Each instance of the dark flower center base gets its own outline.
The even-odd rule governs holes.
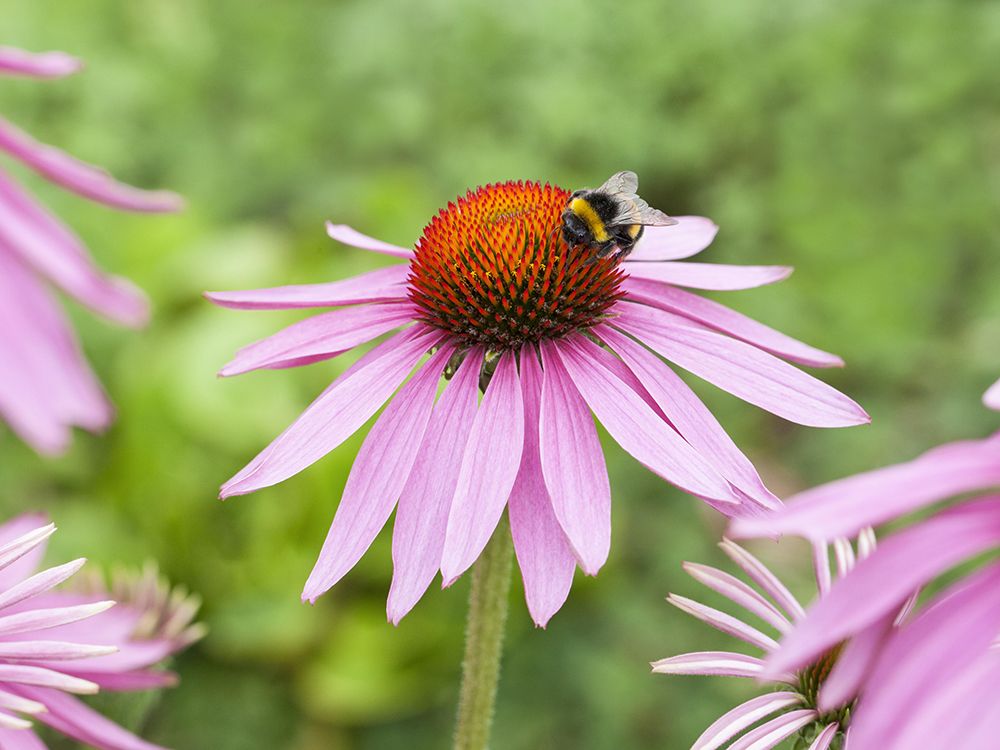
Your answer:
[[[410,275],[410,299],[420,308],[422,321],[455,334],[465,346],[481,344],[493,351],[501,351],[591,327],[603,319],[607,310],[623,295],[618,288],[624,276],[615,260],[594,258],[584,247],[569,248],[561,236],[561,217],[570,193],[560,188],[532,182],[509,182],[482,187],[450,204],[430,221],[416,247]]]

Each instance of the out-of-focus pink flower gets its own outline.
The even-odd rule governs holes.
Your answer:
[[[873,642],[867,633],[853,640],[836,644],[787,670],[767,670],[765,659],[736,652],[699,652],[683,654],[652,663],[653,672],[677,675],[725,675],[763,680],[779,688],[740,704],[713,723],[693,744],[691,750],[715,750],[732,741],[728,750],[768,750],[797,735],[803,748],[809,742],[808,750],[841,750],[857,704],[857,668],[864,665]],[[726,539],[719,546],[758,588],[721,570],[701,564],[685,563],[684,569],[699,582],[732,602],[766,625],[777,637],[788,634],[805,614],[802,606],[774,573],[742,547]],[[863,529],[858,537],[857,552],[847,539],[836,539],[831,546],[822,541],[814,545],[814,567],[820,600],[828,594],[831,584],[830,552],[832,547],[837,577],[842,577],[874,552],[876,545],[872,529]],[[667,600],[683,611],[769,655],[779,647],[774,637],[746,620],[672,593]],[[904,616],[908,603],[897,604],[894,616]]]
[[[78,593],[55,589],[82,568],[83,559],[38,572],[46,541],[56,528],[40,515],[23,515],[0,526],[0,746],[6,750],[32,750],[45,747],[31,729],[31,719],[42,722],[79,741],[106,750],[154,750],[158,747],[130,733],[71,695],[110,690],[139,690],[174,684],[174,674],[154,667],[201,635],[199,627],[190,624],[198,606],[148,583],[132,588],[143,596],[116,604],[99,593]]]
[[[854,476],[801,493],[782,510],[759,519],[737,519],[732,532],[743,536],[794,533],[821,540],[922,510],[954,496],[992,489],[992,494],[964,499],[886,538],[875,553],[861,563],[808,611],[808,616],[790,632],[768,662],[765,674],[784,672],[807,663],[845,639],[867,638],[871,644],[855,669],[855,688],[865,695],[852,720],[850,750],[901,750],[914,747],[979,749],[996,748],[1000,721],[1000,656],[995,645],[1000,634],[1000,563],[976,566],[968,564],[1000,549],[1000,496],[994,493],[1000,482],[1000,433],[986,439],[953,443],[938,447],[910,462]],[[966,565],[957,581],[935,595],[896,629],[888,628],[900,603],[957,565]]]
[[[542,627],[566,600],[576,565],[593,576],[607,560],[611,534],[609,478],[591,411],[620,445],[656,474],[729,515],[752,514],[779,505],[751,464],[693,392],[665,362],[665,358],[749,402],[802,425],[836,427],[865,423],[869,417],[852,400],[781,359],[816,366],[840,366],[840,359],[799,342],[682,287],[722,290],[750,288],[784,279],[791,269],[681,263],[710,245],[718,228],[705,217],[681,217],[675,227],[650,227],[626,263],[596,259],[566,246],[559,228],[569,191],[532,182],[507,182],[471,191],[434,216],[413,250],[384,243],[342,225],[327,225],[330,236],[348,245],[401,258],[406,262],[335,283],[208,294],[216,304],[239,309],[342,308],[314,316],[241,350],[220,372],[227,376],[259,369],[278,369],[327,360],[399,328],[408,326],[368,353],[318,397],[303,415],[222,488],[222,497],[248,493],[288,479],[338,446],[389,401],[361,447],[321,554],[302,595],[311,601],[333,586],[362,556],[398,504],[393,539],[394,576],[388,603],[389,619],[397,623],[417,602],[439,569],[447,586],[474,563],[507,508],[529,609]],[[451,380],[435,404],[442,374]]]
[[[109,319],[125,325],[139,326],[147,322],[148,308],[144,295],[127,280],[106,275],[98,268],[78,237],[0,169],[0,418],[39,452],[55,455],[69,446],[72,425],[99,432],[111,422],[113,411],[81,351],[72,328],[50,290],[51,284]],[[99,203],[131,211],[157,212],[178,210],[183,202],[172,192],[147,192],[118,183],[103,170],[79,161],[61,151],[38,142],[0,116],[0,150],[52,182]],[[35,54],[0,46],[0,74],[53,78],[71,74],[81,67],[78,60],[58,52]]]

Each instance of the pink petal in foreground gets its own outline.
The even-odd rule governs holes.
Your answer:
[[[228,308],[261,310],[330,307],[407,299],[407,290],[405,283],[410,269],[405,265],[397,265],[379,269],[344,280],[321,284],[295,285],[254,290],[211,292],[206,292],[204,296],[217,305]]]
[[[4,172],[0,169],[0,243],[19,254],[25,262],[84,305],[116,322],[135,327],[146,324],[149,316],[148,303],[144,294],[127,280],[102,274],[77,236],[13,182]]]
[[[502,514],[519,469],[524,440],[524,421],[523,402],[514,353],[506,352],[501,358],[477,412],[463,457],[455,494],[449,516],[441,564],[444,586],[450,585],[476,560],[490,538]]]
[[[32,53],[14,47],[0,46],[0,74],[28,76],[39,78],[58,78],[77,72],[83,67],[82,61],[65,53],[57,51],[38,53]]]
[[[392,544],[393,576],[387,603],[387,617],[395,626],[408,613],[424,593],[440,568],[448,518],[458,479],[462,459],[476,413],[479,376],[484,353],[482,347],[472,347],[436,404],[412,469],[400,496],[395,519]]]
[[[826,713],[846,704],[859,694],[884,642],[890,633],[895,617],[894,613],[872,624],[849,639],[826,679],[822,682],[817,699],[817,706],[820,711]]]
[[[692,746],[690,750],[716,750],[741,732],[767,717],[802,702],[801,696],[793,692],[776,692],[756,697],[736,707],[725,714],[705,730]]]
[[[406,482],[420,446],[431,414],[441,374],[453,351],[452,345],[446,345],[438,350],[387,406],[366,437],[352,466],[340,503],[318,559],[305,585],[302,598],[311,602],[334,585],[357,563],[387,521]]]
[[[396,335],[371,351],[340,377],[304,411],[302,415],[242,470],[222,486],[221,498],[248,493],[280,482],[292,476],[321,458],[338,446],[364,424],[385,402],[402,382],[426,351],[438,344],[443,337],[443,333],[416,326]]]
[[[662,261],[683,259],[697,254],[710,245],[718,231],[718,226],[708,218],[697,216],[675,216],[677,224],[665,227],[646,227],[640,240],[628,258],[628,264],[637,261]]]
[[[1000,380],[998,380],[986,391],[983,397],[983,403],[991,409],[1000,410]]]
[[[749,289],[782,281],[792,273],[793,268],[780,266],[739,266],[719,264],[706,264],[690,262],[664,262],[660,263],[628,263],[623,266],[631,278],[643,279],[699,289],[723,291]]]
[[[553,614],[559,610],[567,598],[572,582],[576,561],[574,554],[555,514],[542,472],[539,443],[541,403],[544,391],[542,371],[535,353],[530,346],[522,349],[520,375],[525,418],[525,436],[520,468],[510,495],[508,507],[514,547],[523,579],[528,609],[536,626],[544,628]]]
[[[0,728],[0,746],[6,750],[47,750],[47,748],[34,732],[29,729],[16,729]]]
[[[809,724],[816,720],[818,714],[812,709],[798,709],[784,714],[763,724],[745,735],[729,746],[729,750],[770,750]]]
[[[873,526],[955,495],[994,485],[1000,481],[1000,464],[997,444],[987,439],[948,444],[931,451],[912,461],[852,476],[811,489],[792,497],[782,509],[764,519],[739,519],[732,524],[731,533],[737,536],[750,536],[780,534],[798,534],[814,539],[828,539],[856,534],[862,527]]]
[[[5,119],[0,117],[0,150],[5,151],[50,181],[93,201],[124,210],[140,212],[172,212],[182,209],[185,201],[177,194],[167,191],[145,191],[116,181],[104,170],[76,159],[56,148],[40,143]]]
[[[541,347],[543,369],[541,388],[540,411],[537,417],[541,472],[556,517],[584,572],[594,576],[607,559],[611,540],[611,497],[609,480],[602,450],[590,411],[557,353],[555,343],[543,341]],[[522,359],[533,359],[535,353],[525,348]]]
[[[666,480],[689,492],[725,503],[738,503],[728,484],[715,469],[648,406],[636,393],[601,362],[602,349],[579,335],[559,341],[559,346],[549,348],[559,356],[575,386],[596,416],[616,441],[639,461]]]
[[[628,278],[621,285],[627,291],[629,299],[672,312],[732,336],[778,356],[800,364],[816,367],[841,367],[845,364],[841,358],[803,343],[717,302],[673,286],[638,278]]]
[[[759,658],[733,652],[714,651],[712,652],[693,652],[663,659],[652,663],[652,672],[663,674],[713,676],[729,676],[759,679],[763,672],[764,662]],[[795,676],[787,675],[781,681],[795,685]]]
[[[325,226],[328,236],[337,241],[350,246],[371,251],[408,259],[412,258],[414,254],[411,249],[398,246],[367,236],[347,225],[339,225],[328,221]]]
[[[615,326],[633,335],[670,361],[742,399],[784,418],[803,425],[822,427],[842,427],[867,423],[871,420],[861,407],[839,391],[779,359],[743,342],[697,327],[684,318],[651,307],[625,302],[614,307],[619,316],[614,322]]]
[[[764,507],[773,508],[781,507],[780,501],[766,488],[749,459],[742,453],[708,409],[691,389],[661,360],[632,339],[606,324],[594,328],[598,336],[619,355],[664,413],[669,421],[685,440],[716,466],[725,478],[748,494]]]
[[[308,364],[329,359],[374,339],[414,319],[414,309],[408,301],[354,306],[315,315],[291,325],[273,335],[244,347],[238,351],[235,357],[220,370],[219,376],[229,377],[258,369],[277,369]]]

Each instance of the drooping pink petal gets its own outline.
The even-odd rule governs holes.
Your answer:
[[[857,696],[878,655],[879,650],[891,631],[895,615],[894,613],[875,622],[859,632],[847,641],[829,674],[821,684],[817,699],[817,708],[825,713],[846,705]]]
[[[160,746],[146,741],[129,732],[75,698],[50,689],[27,687],[18,691],[24,696],[44,704],[48,711],[37,716],[38,720],[79,741],[106,750],[167,750]]]
[[[75,73],[83,67],[82,61],[63,52],[57,51],[34,53],[8,46],[0,46],[0,74],[29,76],[39,78],[57,78]]]
[[[984,404],[990,408],[997,410],[1000,410],[1000,380],[998,380],[986,391],[983,397]]]
[[[697,216],[675,216],[677,224],[665,227],[646,227],[642,237],[628,258],[628,265],[635,261],[659,261],[676,260],[694,256],[710,245],[718,231],[718,226],[708,218]]]
[[[371,429],[360,449],[349,474],[340,503],[318,559],[305,585],[303,599],[313,601],[337,582],[357,563],[387,521],[405,484],[415,460],[429,421],[442,371],[453,351],[453,346],[446,344],[439,349],[393,399]]]
[[[258,369],[278,369],[321,361],[329,359],[374,339],[414,319],[413,306],[408,302],[391,302],[387,303],[349,307],[315,315],[291,325],[275,334],[240,349],[232,360],[221,369],[219,375],[226,377],[241,374]]]
[[[1000,463],[997,459],[997,445],[987,440],[954,443],[935,449],[912,461],[852,476],[805,491],[791,498],[784,508],[764,519],[739,519],[733,523],[731,532],[738,537],[780,533],[798,534],[814,539],[830,539],[840,536],[850,536],[867,526],[874,526],[893,518],[958,494],[994,485],[1000,481]]]
[[[648,306],[625,302],[613,308],[620,314],[614,321],[615,326],[635,336],[667,359],[740,398],[791,421],[809,426],[828,427],[850,426],[869,422],[870,418],[860,406],[837,390],[779,359],[751,345],[699,327],[682,317]]]
[[[602,450],[591,414],[561,359],[555,351],[556,343],[542,341],[541,352],[543,366],[538,430],[541,470],[555,516],[585,573],[595,575],[607,559],[611,538],[611,502],[610,485]],[[523,359],[531,359],[535,355],[531,351]]]
[[[1000,544],[1000,496],[960,506],[884,539],[875,552],[839,581],[810,610],[807,617],[784,642],[769,664],[769,668],[780,671],[798,668],[810,662],[816,656],[850,635],[858,632],[885,617],[894,617],[900,606],[915,590],[947,569],[977,554]]]
[[[791,623],[774,605],[755,590],[737,578],[725,572],[709,566],[686,562],[682,566],[686,572],[699,582],[764,620],[782,633],[786,633],[791,630]]]
[[[13,182],[4,172],[0,169],[0,243],[20,255],[24,261],[76,299],[93,310],[122,324],[136,327],[146,324],[149,316],[148,303],[144,294],[128,280],[107,275],[101,272],[77,236]]]
[[[93,201],[124,210],[142,212],[173,212],[181,209],[185,203],[181,197],[169,191],[148,191],[132,187],[114,180],[105,170],[81,161],[56,148],[41,143],[0,116],[0,148],[52,182]]]
[[[808,709],[801,709],[789,712],[769,721],[744,735],[730,746],[728,750],[770,750],[815,720],[818,716],[815,710]]]
[[[678,314],[799,364],[816,367],[840,367],[844,365],[842,358],[803,343],[717,302],[673,286],[638,278],[630,278],[623,281],[622,288],[627,291],[629,299]]]
[[[693,288],[723,291],[749,289],[782,281],[792,273],[793,268],[780,266],[742,266],[718,264],[707,264],[691,262],[663,262],[659,263],[627,263],[624,267],[631,278],[643,279]]]
[[[652,671],[656,673],[680,675],[731,676],[758,679],[763,674],[764,662],[759,658],[733,652],[712,651],[710,652],[693,652],[663,659],[652,663]],[[780,681],[795,685],[795,676],[786,674]]]
[[[553,510],[552,502],[543,477],[540,453],[540,425],[539,418],[544,391],[542,371],[535,352],[528,347],[521,350],[520,376],[525,418],[525,436],[520,468],[509,498],[508,510],[515,552],[524,583],[526,601],[533,620],[538,627],[544,628],[553,614],[559,610],[567,598],[572,582],[576,561],[572,548]]]
[[[444,585],[449,585],[474,563],[490,538],[503,512],[519,469],[524,441],[524,411],[515,355],[509,351],[502,355],[474,419],[469,439],[464,452],[458,480],[449,516],[441,564]]]
[[[394,572],[387,603],[387,618],[395,625],[407,614],[424,593],[440,568],[448,518],[457,483],[463,455],[476,413],[479,376],[484,354],[482,347],[473,347],[445,389],[434,409],[412,469],[400,496],[394,524],[392,548]]]
[[[778,712],[802,702],[801,696],[793,692],[776,692],[759,696],[743,703],[726,713],[704,731],[690,750],[717,750],[734,737],[757,722]]]
[[[45,745],[32,730],[10,729],[0,728],[0,746],[5,750],[47,750]]]
[[[757,558],[741,546],[725,538],[719,544],[720,549],[756,583],[793,619],[799,619],[804,616],[805,612],[801,605],[782,582]]]
[[[839,728],[839,723],[831,723],[824,728],[809,746],[808,750],[828,750],[830,747]]]
[[[725,633],[768,652],[774,650],[778,645],[776,641],[759,630],[736,618],[724,612],[679,595],[671,594],[666,598],[670,604],[717,629]]]
[[[898,629],[882,650],[878,663],[868,679],[863,701],[852,717],[851,749],[880,750],[891,746],[896,731],[895,722],[886,722],[885,717],[912,716],[933,705],[938,696],[938,688],[959,677],[969,667],[986,656],[997,635],[997,624],[1000,620],[1000,563],[994,563],[948,589],[911,622]]]
[[[766,508],[780,508],[780,503],[766,487],[748,458],[742,453],[708,409],[692,390],[661,360],[632,339],[607,325],[599,325],[594,330],[621,358],[656,402],[672,425],[688,442],[714,465],[726,479],[743,490]]]
[[[822,597],[826,595],[830,588],[832,581],[832,576],[829,559],[829,545],[825,542],[814,542],[812,545],[814,574],[817,584],[818,593]]]
[[[243,291],[206,292],[205,297],[217,305],[234,309],[294,309],[316,307],[329,307],[407,299],[407,289],[405,282],[410,270],[407,265],[397,265],[379,269],[344,280],[321,284],[296,285]]]
[[[440,342],[444,334],[417,325],[400,333],[369,352],[355,365],[339,378],[304,411],[302,415],[242,470],[222,487],[221,497],[244,494],[275,484],[292,476],[329,453],[358,429],[379,409],[402,382],[425,352]]]
[[[414,254],[412,249],[401,247],[370,237],[359,232],[348,225],[337,224],[327,221],[326,226],[327,235],[337,241],[350,246],[371,251],[408,259],[412,258]]]
[[[558,355],[581,396],[615,440],[638,460],[663,478],[691,493],[720,501],[738,503],[727,483],[707,461],[657,415],[648,406],[633,390],[602,364],[594,349],[600,351],[595,344],[579,336],[562,339],[557,347],[551,347],[550,351]]]

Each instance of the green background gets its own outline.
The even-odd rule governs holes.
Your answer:
[[[203,594],[210,637],[177,661],[183,684],[165,695],[146,726],[147,737],[183,750],[440,748],[447,745],[456,694],[468,577],[446,592],[433,589],[397,629],[385,623],[383,603],[392,569],[386,533],[351,574],[313,608],[299,603],[299,592],[324,537],[361,434],[304,473],[274,488],[221,504],[216,490],[296,415],[353,357],[294,371],[267,371],[220,382],[213,375],[236,348],[301,316],[219,310],[200,299],[201,291],[338,279],[389,261],[327,240],[322,223],[327,217],[398,244],[411,244],[435,210],[469,187],[496,180],[534,178],[572,188],[596,184],[618,168],[638,171],[644,198],[672,214],[707,214],[723,227],[706,261],[796,265],[796,275],[775,287],[718,296],[736,308],[847,359],[848,367],[819,375],[859,400],[874,417],[871,427],[824,431],[793,426],[700,383],[693,384],[780,494],[917,453],[947,439],[984,435],[997,424],[978,399],[1000,371],[1000,211],[1000,4],[985,2],[679,2],[503,3],[196,0],[5,0],[2,41],[34,50],[63,49],[87,59],[83,74],[59,82],[2,80],[2,113],[35,134],[142,186],[174,188],[190,200],[185,213],[164,217],[122,215],[81,201],[12,168],[82,234],[104,267],[134,278],[154,300],[154,322],[140,333],[112,328],[68,302],[90,357],[121,412],[116,425],[102,438],[79,433],[68,456],[45,461],[0,431],[0,505],[7,516],[27,508],[48,510],[60,526],[49,556],[54,562],[82,554],[103,565],[156,558],[171,578]],[[668,606],[665,593],[702,594],[678,567],[684,559],[720,564],[721,518],[646,472],[605,439],[615,501],[611,559],[595,580],[578,576],[569,600],[545,631],[533,628],[515,584],[494,745],[499,750],[546,748],[686,748],[708,723],[755,689],[730,679],[651,676],[647,662],[676,652],[726,646],[728,641]],[[791,541],[755,547],[809,598],[807,550]]]

